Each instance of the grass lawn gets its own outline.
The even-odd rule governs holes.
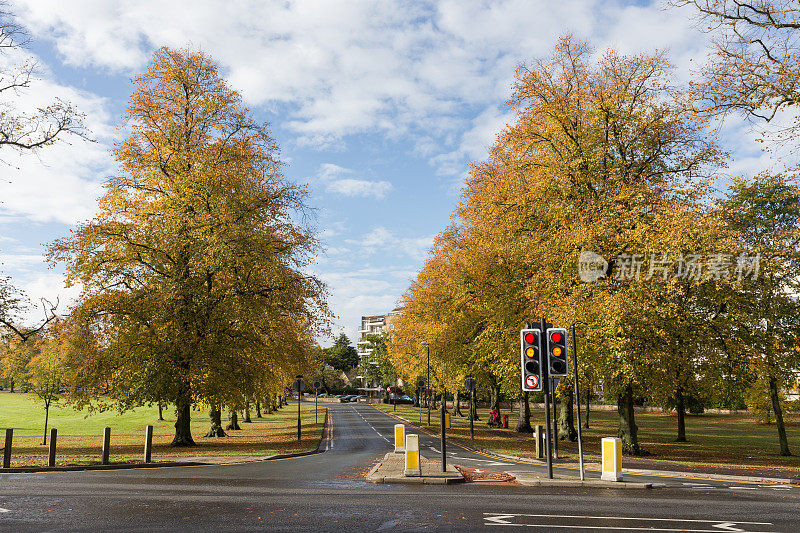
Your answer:
[[[800,474],[800,455],[781,457],[775,425],[760,424],[747,416],[706,414],[686,417],[688,443],[674,442],[677,432],[677,416],[669,413],[636,413],[636,419],[641,447],[649,453],[646,460],[665,461],[697,466],[742,465],[756,469],[781,469]],[[509,455],[534,456],[534,440],[528,435],[516,433],[517,413],[504,410],[500,415],[509,415],[509,430],[487,428],[488,409],[479,409],[480,420],[475,422],[475,445]],[[585,457],[590,461],[599,461],[600,438],[616,435],[618,421],[617,412],[591,411],[590,416],[590,429],[583,431]],[[800,454],[800,413],[785,413],[785,419],[790,448],[796,454]],[[453,416],[449,436],[469,443],[469,422],[467,418]],[[415,423],[419,420],[419,410],[407,405],[397,405],[397,414]],[[577,443],[559,441],[559,457],[577,458]],[[544,424],[544,411],[532,409],[531,424]],[[439,432],[439,413],[432,410],[430,431]],[[392,413],[392,405],[378,404],[380,408]],[[427,410],[423,409],[422,418],[423,424],[427,424]],[[467,415],[468,409],[464,406],[462,411]],[[635,460],[629,458],[628,465]]]
[[[301,404],[301,441],[297,441],[296,424],[297,416],[296,405],[285,407],[259,420],[251,413],[252,423],[244,424],[239,417],[240,431],[229,431],[227,438],[204,438],[209,426],[207,412],[192,411],[192,434],[197,446],[185,448],[174,448],[169,445],[174,434],[174,409],[164,408],[164,421],[159,421],[157,407],[143,407],[120,414],[116,412],[90,413],[60,406],[51,407],[48,428],[58,428],[57,465],[98,463],[100,459],[103,427],[111,427],[111,462],[142,461],[145,426],[154,425],[152,457],[154,461],[169,457],[254,456],[315,450],[321,437],[326,407],[319,406],[319,421],[315,423],[314,406],[313,402]],[[42,444],[44,409],[32,394],[3,392],[0,397],[0,444],[6,427],[14,428],[12,466],[46,465],[48,448]]]

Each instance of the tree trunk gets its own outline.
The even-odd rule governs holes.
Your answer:
[[[238,423],[238,414],[234,409],[229,412],[229,422],[225,429],[228,430],[242,430]]]
[[[195,444],[192,437],[190,424],[191,420],[191,402],[188,394],[182,394],[176,403],[176,409],[175,436],[170,446],[194,446]]]
[[[525,390],[520,397],[519,404],[519,412],[518,421],[515,431],[522,433],[532,433],[533,429],[530,423],[530,414],[529,393]]]
[[[221,419],[221,410],[217,408],[213,408],[209,411],[210,427],[209,431],[204,437],[223,437],[227,436],[222,426]]]
[[[770,396],[772,403],[773,411],[775,416],[779,439],[781,456],[788,456],[792,455],[789,448],[782,412],[782,408],[780,404],[780,400],[778,392],[777,381],[774,377],[770,376],[769,383]]]
[[[558,423],[558,435],[561,440],[568,440],[572,442],[577,442],[578,438],[576,429],[574,423],[574,400],[573,396],[574,392],[573,382],[571,381],[562,388],[563,393],[560,398],[562,407],[559,412]]]
[[[454,409],[453,414],[459,416],[463,417],[464,415],[461,410],[460,405],[461,401],[460,399],[460,395],[458,390],[456,390],[454,394]]]
[[[473,395],[474,401],[471,402],[472,417],[473,421],[475,421],[479,420],[478,416],[477,407],[477,398],[473,391],[472,393]]]
[[[47,430],[48,426],[49,412],[50,402],[45,402],[46,415],[45,418],[44,430],[43,445],[47,445]]]
[[[497,383],[490,383],[491,399],[491,407],[499,412],[500,412],[500,398],[499,400],[500,392],[500,385]]]
[[[256,418],[262,418],[262,416],[260,402],[259,400],[256,400],[255,406],[256,410]]]
[[[250,403],[246,401],[244,413],[244,418],[243,422],[246,423],[252,423],[250,413]]]
[[[583,426],[585,429],[589,429],[589,420],[590,406],[591,392],[591,388],[587,382],[586,391],[586,413]]]
[[[421,407],[420,396],[420,390],[418,387],[416,390],[416,395],[415,397],[413,406],[416,407]]]
[[[159,401],[158,406],[158,419],[159,421],[163,421],[164,420],[163,415],[163,407],[161,403]]]
[[[686,442],[685,417],[685,399],[683,394],[682,387],[678,386],[676,390],[676,410],[678,419],[677,424],[678,432],[676,442]]]
[[[10,383],[10,393],[14,393],[15,381],[13,378]]]
[[[635,423],[632,385],[628,384],[625,388],[623,392],[618,395],[618,407],[619,423],[618,436],[622,441],[622,447],[624,452],[632,455],[641,455],[642,451],[638,442],[638,429]]]

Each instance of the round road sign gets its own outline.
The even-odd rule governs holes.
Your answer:
[[[315,380],[313,383],[313,388],[318,389],[321,387],[321,383],[319,380]]]
[[[526,376],[526,386],[530,388],[538,388],[539,384],[539,377],[536,375],[530,375]]]
[[[417,387],[421,389],[425,389],[426,387],[426,380],[424,377],[420,377],[417,381]]]
[[[465,380],[465,388],[470,391],[474,390],[475,386],[475,382],[474,378],[468,376]]]

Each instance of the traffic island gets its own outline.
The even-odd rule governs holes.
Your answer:
[[[383,460],[370,470],[366,477],[367,481],[378,484],[400,483],[419,484],[448,484],[461,483],[465,481],[461,473],[452,465],[448,465],[446,473],[441,471],[441,463],[420,457],[421,476],[405,476],[405,461],[404,454],[391,452],[386,454]]]
[[[618,489],[651,489],[655,486],[651,483],[644,483],[619,481],[619,482],[599,480],[595,479],[589,480],[582,480],[568,477],[556,476],[553,480],[542,476],[534,472],[524,471],[506,471],[506,473],[514,476],[518,484],[525,486],[564,487],[605,488]]]

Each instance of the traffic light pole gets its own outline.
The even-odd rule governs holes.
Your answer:
[[[474,425],[475,403],[475,391],[473,387],[470,397],[471,398],[470,411],[470,439],[474,444]]]
[[[446,393],[443,388],[442,398],[440,418],[441,452],[441,466],[442,472],[447,472],[446,444],[445,425],[446,403]]]
[[[545,363],[541,365],[543,392],[544,392],[546,428],[546,446],[547,464],[548,478],[553,480],[553,472],[551,448],[551,428],[549,396],[549,365]],[[545,337],[547,329],[547,323],[544,317],[541,318],[541,332],[539,336],[540,346],[540,357],[543,357],[546,352],[546,348]]]
[[[556,383],[554,378],[550,378],[551,381],[550,386],[552,405],[553,429],[553,457],[558,460],[558,432],[557,409],[556,393],[555,391],[556,387]]]
[[[576,406],[577,424],[578,443],[580,478],[583,482],[585,478],[584,471],[582,445],[580,402],[577,355],[576,338],[576,328],[574,322],[571,327],[574,376],[574,389]]]
[[[430,401],[431,403],[430,370],[430,349],[429,344],[426,343],[427,357],[427,381],[426,385],[427,393],[427,418],[428,416],[427,425],[430,426],[431,424],[431,408]]]

